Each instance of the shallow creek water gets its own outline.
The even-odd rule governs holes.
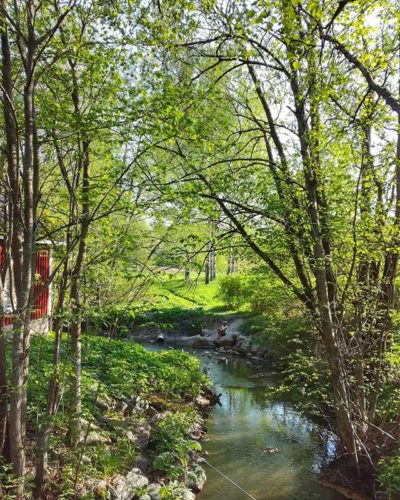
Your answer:
[[[319,499],[336,500],[345,498],[332,490],[325,488],[318,482],[318,472],[322,464],[334,455],[335,445],[327,432],[295,410],[289,402],[281,401],[270,402],[266,397],[266,388],[275,385],[279,379],[266,364],[254,364],[245,358],[207,353],[199,350],[190,352],[201,360],[202,368],[213,380],[216,393],[222,394],[220,400],[221,406],[214,406],[207,422],[207,440],[203,447],[208,453],[207,460],[258,500],[272,500],[277,499],[298,500]],[[198,496],[198,500],[245,500],[247,496],[208,466],[204,465],[207,475],[207,482],[203,490]],[[276,453],[265,453],[265,448],[278,448]]]

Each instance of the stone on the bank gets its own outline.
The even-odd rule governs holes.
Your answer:
[[[88,445],[107,444],[111,444],[111,439],[107,436],[95,431],[90,431],[87,436],[86,439],[86,444]]]
[[[202,396],[198,396],[195,400],[196,404],[201,407],[205,407],[210,405],[210,400]]]
[[[90,457],[84,454],[83,454],[81,458],[82,463],[86,465],[90,465],[92,462]]]
[[[117,476],[114,481],[114,485],[111,491],[111,498],[117,500],[130,500],[135,497],[135,491],[143,488],[148,485],[148,478],[144,476],[138,468],[134,468],[125,476]]]
[[[195,492],[201,491],[206,481],[206,475],[204,469],[197,465],[194,469],[189,471],[186,478],[185,485],[189,488]]]
[[[107,401],[99,399],[97,399],[95,405],[96,403],[96,407],[100,409],[100,410],[107,411],[110,409],[110,405]]]
[[[189,489],[185,489],[181,494],[179,498],[181,499],[179,500],[195,500],[195,494],[191,491]]]
[[[125,401],[119,400],[121,401],[118,401],[116,408],[118,412],[122,413],[120,414],[125,414],[129,408],[127,403]]]
[[[135,459],[134,465],[138,468],[145,474],[147,473],[150,468],[150,460],[144,456],[142,455],[138,455]]]
[[[134,406],[136,411],[146,411],[149,407],[149,402],[141,397],[139,396],[137,396],[134,400]]]
[[[84,437],[87,431],[89,425],[89,429],[92,430],[101,431],[101,428],[92,421],[90,422],[83,418],[80,418],[80,423],[82,431],[82,438]]]
[[[107,492],[108,486],[106,481],[104,480],[100,480],[95,486],[93,490],[97,498],[105,498],[105,496]]]
[[[147,490],[147,494],[150,496],[151,500],[162,500],[161,493],[161,487],[160,485],[155,483],[151,483],[148,488]]]
[[[129,440],[135,444],[136,448],[141,451],[145,450],[148,446],[150,437],[150,428],[140,425],[135,427],[131,430],[126,430],[125,435]]]

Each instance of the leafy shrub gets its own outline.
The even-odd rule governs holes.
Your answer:
[[[186,410],[178,413],[166,412],[158,424],[152,436],[152,442],[155,444],[157,453],[176,449],[177,446],[184,440],[188,440],[190,435],[190,430],[192,426],[198,422],[198,415],[193,409],[186,409]]]
[[[246,278],[242,276],[238,275],[230,275],[222,278],[219,283],[219,288],[217,294],[218,298],[222,300],[231,308],[238,308],[243,305],[247,302],[247,291]]]
[[[115,333],[120,337],[126,337],[131,332],[135,325],[137,325],[145,321],[146,317],[143,312],[136,308],[132,307],[128,308],[124,306],[112,305],[112,306],[100,308],[101,310],[92,308],[88,314],[88,320],[91,328],[97,333]]]
[[[291,316],[298,315],[300,306],[291,293],[288,292],[287,287],[280,282],[276,277],[267,272],[263,268],[250,275],[232,275],[224,277],[220,280],[217,295],[223,302],[231,308],[242,308],[246,307],[252,312],[258,314],[266,314],[281,318]]]
[[[166,485],[161,487],[160,493],[163,500],[179,500],[187,498],[187,489],[183,483],[175,480],[170,482]]]
[[[251,317],[245,320],[240,328],[242,333],[252,338],[253,342],[267,349],[271,357],[278,359],[282,359],[295,350],[297,347],[295,343],[297,339],[301,338],[307,335],[310,327],[303,318],[294,318],[278,319],[272,316],[264,315]]]
[[[381,460],[378,467],[378,471],[379,475],[378,478],[381,485],[385,491],[393,498],[399,498],[400,494],[400,453],[397,453],[395,456]]]
[[[135,445],[128,439],[121,438],[117,440],[116,445],[112,447],[108,445],[99,445],[93,448],[90,453],[90,457],[93,465],[103,476],[110,476],[116,473],[123,473],[128,471],[134,465],[135,451]]]
[[[201,451],[201,445],[190,438],[190,430],[192,426],[198,422],[198,414],[192,409],[188,409],[178,413],[166,412],[156,428],[151,440],[155,445],[158,454],[154,461],[154,469],[166,472],[169,478],[174,480],[179,479],[185,476],[187,472],[189,464],[189,455],[190,451]]]

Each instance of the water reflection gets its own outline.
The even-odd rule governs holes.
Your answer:
[[[318,472],[322,466],[334,456],[335,444],[331,434],[301,415],[286,401],[269,401],[267,389],[273,387],[279,379],[268,366],[255,366],[246,359],[219,355],[199,351],[194,353],[202,361],[202,366],[214,381],[216,392],[222,394],[220,399],[221,405],[214,408],[207,423],[209,441],[205,442],[204,447],[209,453],[208,460],[258,500],[273,500],[278,499],[297,500],[320,499],[331,500],[344,498],[331,490],[322,487],[318,482]],[[247,496],[209,467],[205,466],[208,479],[205,487],[198,497],[201,500],[244,500]],[[277,448],[279,452],[273,453],[265,452],[266,448]]]
[[[222,393],[220,407],[215,407],[207,423],[209,440],[205,445],[211,463],[230,477],[258,500],[271,499],[335,499],[342,498],[319,484],[317,474],[323,464],[333,456],[335,447],[333,439],[328,432],[323,432],[324,439],[320,440],[321,428],[302,416],[286,401],[270,402],[267,389],[276,384],[278,378],[264,366],[255,367],[243,358],[223,359],[198,353],[203,365],[214,382],[217,393]],[[225,498],[235,500],[246,499],[245,495],[211,469],[207,468],[208,479],[205,488],[198,498],[202,500],[219,499]],[[265,448],[277,448],[278,452],[270,454],[265,452]]]

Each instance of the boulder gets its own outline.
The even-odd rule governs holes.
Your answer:
[[[194,493],[188,489],[186,489],[182,491],[179,497],[179,500],[195,500],[196,497]]]
[[[135,410],[138,411],[147,411],[147,410],[149,407],[149,402],[139,396],[138,396],[133,400]]]
[[[190,430],[190,437],[194,440],[200,440],[203,434],[203,432],[201,424],[197,423],[193,425]]]
[[[96,403],[96,407],[103,411],[107,411],[110,409],[111,405],[106,401],[101,399],[97,399],[95,405]]]
[[[87,445],[107,444],[111,444],[111,439],[107,436],[96,431],[90,431],[87,436],[85,441]]]
[[[104,480],[102,480],[95,484],[95,485],[93,490],[95,495],[95,498],[106,498],[108,487],[107,482]]]
[[[150,460],[146,457],[142,455],[138,455],[135,459],[134,465],[139,469],[145,474],[149,471],[151,463],[150,464]]]
[[[214,347],[214,343],[211,337],[203,337],[199,335],[197,335],[193,337],[192,346],[192,347],[199,348],[210,348]]]
[[[236,338],[231,334],[228,334],[214,341],[214,344],[219,347],[232,347],[234,346],[236,342]]]
[[[201,491],[207,479],[204,469],[200,466],[196,466],[196,467],[188,472],[186,477],[185,484],[187,487],[197,493]]]
[[[80,418],[80,423],[83,437],[84,437],[87,431],[89,425],[89,428],[90,430],[101,431],[101,428],[92,421],[90,422],[83,418]]]
[[[113,487],[111,490],[111,498],[117,500],[130,500],[134,498],[136,490],[141,489],[148,485],[148,478],[143,475],[139,469],[134,468],[125,476],[118,476],[114,479],[113,483]]]
[[[82,463],[86,465],[91,465],[92,461],[90,457],[87,455],[83,454],[81,458]]]
[[[155,483],[151,483],[148,488],[147,490],[147,494],[150,496],[151,500],[162,500],[161,493],[161,485]]]
[[[214,347],[214,343],[210,337],[204,337],[200,335],[196,335],[188,337],[183,337],[177,340],[177,344],[183,346],[191,347],[196,348],[210,348]]]
[[[126,430],[125,433],[125,437],[135,444],[136,448],[142,451],[148,447],[150,435],[150,429],[144,426],[138,425],[132,429]]]
[[[196,397],[195,402],[198,406],[202,407],[206,407],[210,405],[210,400],[200,395]]]
[[[127,413],[128,408],[129,408],[128,404],[124,401],[123,400],[119,400],[116,407],[117,411],[123,414]]]

